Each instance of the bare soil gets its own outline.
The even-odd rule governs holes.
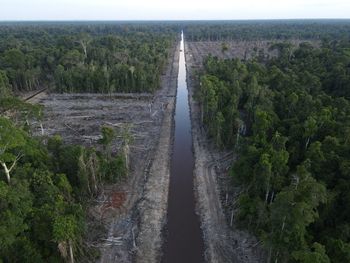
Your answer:
[[[191,42],[187,42],[188,50],[192,51],[188,55],[192,60],[192,67],[200,67],[204,59],[210,54],[219,58],[224,59],[230,59],[234,58],[241,59],[250,59],[259,55],[259,51],[263,53],[266,60],[277,56],[278,54],[277,50],[269,50],[270,46],[276,43],[283,43],[287,41],[277,40],[265,40],[247,41],[237,40],[235,41],[211,41]],[[287,42],[290,43],[295,47],[298,47],[300,43],[307,42],[314,46],[319,46],[321,41],[312,40],[308,40],[292,39]],[[222,45],[225,44],[227,48],[226,52],[222,50]]]

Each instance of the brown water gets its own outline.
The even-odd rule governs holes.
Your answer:
[[[192,146],[191,121],[190,116],[186,78],[186,68],[184,52],[184,39],[182,34],[181,48],[179,62],[179,68],[175,118],[175,127],[173,153],[171,164],[171,170],[169,196],[168,206],[167,223],[164,232],[166,240],[163,249],[163,254],[162,263],[191,263],[204,262],[203,251],[204,253],[202,234],[199,219],[195,212],[195,199],[193,189],[193,178],[194,158]]]

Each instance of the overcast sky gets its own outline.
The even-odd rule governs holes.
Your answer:
[[[170,1],[164,0],[0,0],[0,20],[186,20],[209,19],[277,19],[300,18],[350,18],[350,0],[235,0],[174,0]]]

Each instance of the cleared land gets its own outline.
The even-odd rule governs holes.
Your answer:
[[[191,59],[191,66],[196,67],[200,67],[202,63],[206,56],[210,54],[219,58],[224,59],[230,59],[234,58],[243,59],[250,59],[259,55],[259,53],[267,59],[278,56],[278,50],[269,50],[272,45],[278,43],[284,43],[287,41],[275,40],[276,41],[268,40],[261,40],[259,41],[211,41],[191,42],[187,42],[188,57]],[[307,42],[315,46],[319,46],[321,42],[317,41],[305,40],[294,39],[287,42],[291,44],[296,47],[303,42]],[[223,50],[223,45],[227,46],[224,52]]]
[[[161,79],[161,89],[154,94],[55,94],[41,93],[29,100],[43,105],[45,110],[41,128],[38,122],[36,133],[43,135],[60,135],[66,143],[81,144],[88,146],[100,147],[98,141],[101,137],[101,126],[113,127],[117,132],[128,126],[133,139],[130,149],[130,171],[127,179],[114,185],[105,185],[97,199],[92,202],[89,214],[90,218],[88,246],[99,247],[102,254],[100,262],[155,262],[160,258],[161,240],[161,230],[166,218],[169,175],[169,161],[171,153],[174,105],[175,99],[178,69],[178,49],[176,45],[173,49],[173,55],[169,60],[168,66]],[[118,136],[113,143],[113,152],[118,152],[123,140],[122,136]]]

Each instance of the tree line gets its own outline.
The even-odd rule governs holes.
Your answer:
[[[345,19],[343,20],[273,20],[231,21],[206,21],[186,22],[182,24],[187,41],[216,41],[239,40],[268,40],[305,39],[319,39],[317,40],[340,38],[348,38],[350,31],[350,20]]]
[[[174,43],[175,31],[172,26],[162,26],[150,24],[101,24],[77,23],[73,24],[57,23],[1,23],[0,28],[0,83],[4,82],[8,83],[13,91],[29,91],[49,87],[51,91],[62,92],[97,92],[101,93],[124,92],[152,92],[159,88],[161,75],[167,62],[170,50]]]
[[[219,147],[233,149],[237,154],[237,160],[233,162],[229,173],[234,190],[239,188],[234,220],[238,226],[255,234],[260,240],[265,248],[268,262],[338,263],[350,262],[350,89],[350,40],[334,40],[329,42],[324,42],[321,48],[315,48],[305,42],[293,51],[288,44],[279,46],[279,56],[268,61],[261,60],[257,57],[248,61],[242,61],[235,59],[223,60],[210,56],[205,60],[203,69],[198,75],[198,87],[195,95],[201,106],[202,120],[210,137]]]

